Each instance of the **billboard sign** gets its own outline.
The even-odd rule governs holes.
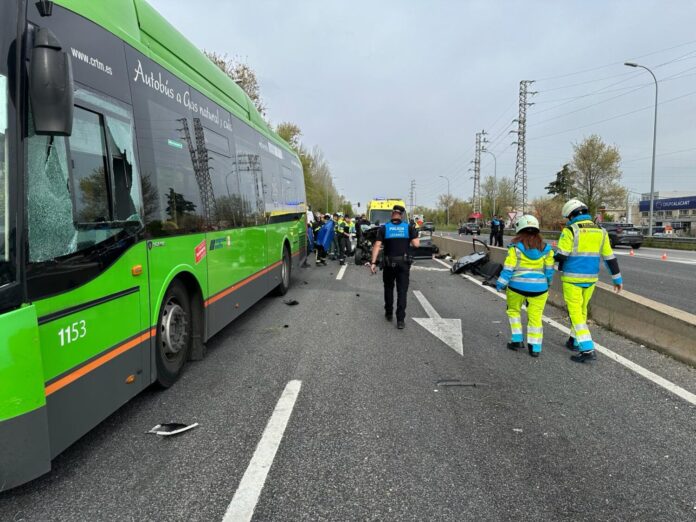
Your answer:
[[[679,210],[696,209],[696,196],[690,196],[686,197],[657,199],[654,200],[654,211],[660,211]],[[639,210],[642,212],[649,212],[650,203],[649,200],[641,200],[639,203]]]

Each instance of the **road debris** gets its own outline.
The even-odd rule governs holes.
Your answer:
[[[283,303],[289,306],[294,306],[299,304],[300,303],[296,300],[294,299],[290,299],[288,300],[284,300]]]
[[[188,425],[180,423],[165,423],[159,424],[155,426],[150,430],[145,433],[151,434],[155,434],[161,436],[168,436],[177,435],[197,427],[199,426],[198,422]]]

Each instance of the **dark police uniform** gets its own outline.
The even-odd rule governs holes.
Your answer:
[[[411,259],[408,253],[411,240],[419,236],[414,226],[400,220],[393,220],[380,227],[377,237],[377,241],[381,241],[384,246],[383,257],[383,273],[385,312],[389,319],[393,312],[394,296],[394,287],[396,282],[397,296],[396,318],[398,322],[404,322],[410,273]]]

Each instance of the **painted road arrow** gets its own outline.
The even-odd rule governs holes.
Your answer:
[[[463,337],[462,332],[461,319],[443,319],[420,291],[414,291],[414,294],[429,317],[427,318],[414,318],[415,321],[450,347],[460,355],[463,355]]]

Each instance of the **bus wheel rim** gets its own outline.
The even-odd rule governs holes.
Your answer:
[[[161,334],[162,346],[165,354],[169,357],[176,357],[184,347],[186,342],[187,326],[186,314],[182,307],[174,301],[169,301],[165,306],[161,329]]]

